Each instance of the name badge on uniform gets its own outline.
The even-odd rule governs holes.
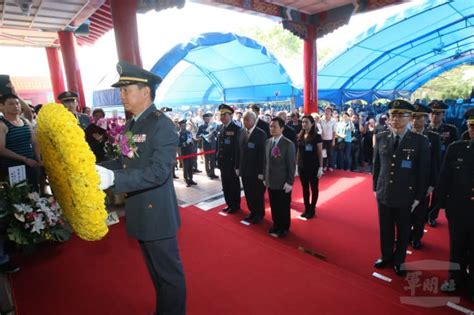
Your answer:
[[[234,135],[234,131],[226,131],[225,134],[227,136],[233,136]]]
[[[308,152],[312,152],[313,150],[313,145],[311,144],[306,144],[305,147],[305,151]]]
[[[229,145],[231,142],[232,141],[228,138],[225,138],[224,140],[224,144],[225,144]]]
[[[401,167],[401,168],[405,168],[410,169],[412,168],[412,161],[408,160],[402,160]]]
[[[137,134],[133,136],[133,139],[135,143],[142,143],[146,141],[146,134]]]
[[[250,149],[254,149],[255,148],[255,144],[250,142],[248,144],[248,148]]]

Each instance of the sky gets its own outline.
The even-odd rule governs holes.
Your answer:
[[[150,69],[162,55],[178,43],[187,42],[191,38],[205,32],[237,32],[241,29],[252,25],[261,29],[267,29],[280,22],[265,17],[194,3],[188,1],[183,9],[170,9],[158,12],[152,11],[145,14],[138,14],[138,25],[141,57],[145,69]],[[93,46],[81,47],[77,51],[86,97],[90,100],[92,91],[109,87],[117,78],[115,67],[117,59],[114,34],[112,30],[100,39]],[[0,72],[9,74],[13,76],[50,76],[44,48],[0,47],[1,56],[0,61]],[[335,52],[344,49],[349,41],[369,27],[379,22],[383,22],[385,18],[414,3],[395,6],[369,13],[354,15],[349,24],[322,38],[317,41],[318,47],[331,47]],[[297,86],[302,86],[303,80],[303,57],[292,60],[279,60]]]

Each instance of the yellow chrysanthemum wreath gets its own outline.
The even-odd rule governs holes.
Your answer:
[[[105,195],[98,187],[100,180],[95,168],[95,158],[85,140],[84,133],[73,114],[61,105],[52,103],[43,106],[38,117],[38,139],[47,175],[55,197],[63,210],[68,221],[79,237],[85,240],[99,240],[109,231],[106,222],[107,214],[104,201]]]

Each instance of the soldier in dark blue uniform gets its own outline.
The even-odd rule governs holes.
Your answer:
[[[432,113],[430,115],[430,123],[427,129],[434,132],[438,133],[440,135],[441,145],[441,159],[443,159],[446,152],[448,145],[458,140],[458,130],[456,126],[449,124],[443,123],[445,112],[449,107],[442,101],[435,100],[427,105],[432,109]],[[436,195],[432,195],[431,199],[432,201],[429,212],[428,219],[428,224],[432,227],[436,227],[436,220],[439,214],[439,208],[436,207],[436,203],[434,202],[436,199]]]
[[[100,189],[106,189],[111,187],[115,193],[126,193],[125,210],[127,233],[138,241],[156,291],[156,314],[184,315],[186,311],[186,290],[185,279],[176,236],[180,223],[177,200],[172,178],[172,170],[176,155],[176,148],[178,144],[178,138],[174,124],[168,117],[156,108],[153,102],[157,85],[161,82],[161,78],[139,67],[120,61],[117,66],[120,77],[113,87],[120,87],[120,95],[125,110],[130,112],[134,117],[126,123],[125,130],[133,133],[138,150],[139,156],[131,158],[126,157],[101,163],[105,167],[97,166],[97,170],[100,177]]]
[[[470,299],[474,304],[474,191],[474,108],[465,113],[470,140],[458,141],[451,144],[448,148],[441,169],[439,181],[436,191],[438,206],[445,209],[449,227],[450,239],[450,258],[452,269],[449,273],[449,280],[442,285],[440,289],[444,292],[454,292],[457,288],[468,287]]]
[[[375,262],[375,268],[383,268],[389,263],[393,263],[393,269],[397,275],[404,276],[406,272],[403,267],[406,255],[406,250],[409,242],[410,228],[410,214],[426,196],[428,184],[430,161],[429,143],[427,137],[412,132],[407,128],[411,115],[414,110],[414,106],[403,100],[396,100],[389,103],[390,130],[377,134],[374,150],[373,183],[373,189],[377,200],[379,217],[381,251],[382,257]],[[397,234],[393,233],[396,227]]]
[[[220,169],[221,174],[223,191],[227,207],[222,210],[223,212],[230,213],[237,212],[240,208],[240,181],[235,171],[236,165],[235,166],[240,128],[232,122],[232,117],[234,110],[229,106],[225,104],[221,104],[218,108],[220,112],[220,117],[222,124],[218,136],[218,143],[216,159],[218,168]]]
[[[212,151],[216,150],[216,141],[217,127],[214,123],[210,125],[210,119],[212,118],[212,114],[208,113],[203,115],[204,124],[200,125],[197,132],[197,137],[202,139],[203,149],[205,151]],[[216,159],[215,161],[216,153],[204,154],[205,168],[207,175],[210,179],[216,179],[219,177],[215,175]]]
[[[186,124],[188,120],[184,119],[179,122],[180,131],[179,132],[179,147],[181,150],[181,156],[189,155],[195,152],[194,148],[194,144],[192,134],[190,131],[186,130]],[[183,166],[183,177],[186,183],[186,186],[189,187],[192,185],[197,185],[197,183],[193,181],[193,158],[182,158]]]
[[[414,104],[415,110],[412,115],[413,116],[412,127],[413,125],[412,131],[418,134],[420,134],[428,138],[430,146],[431,160],[430,167],[429,184],[426,198],[420,199],[420,203],[412,213],[411,216],[411,224],[412,228],[411,233],[412,248],[417,249],[421,248],[421,242],[424,232],[424,227],[428,214],[429,200],[429,196],[437,184],[439,171],[441,160],[440,137],[437,133],[427,130],[426,126],[428,122],[428,115],[432,112],[431,108],[421,104]]]

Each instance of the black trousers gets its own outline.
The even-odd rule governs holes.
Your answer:
[[[206,173],[208,177],[216,176],[215,175],[215,168],[216,166],[215,153],[210,153],[212,154],[208,154],[204,155],[205,167]]]
[[[185,182],[188,183],[192,181],[193,181],[193,160],[192,158],[188,158],[183,160],[183,174]]]
[[[298,167],[298,172],[301,184],[302,185],[303,197],[305,207],[305,211],[308,211],[314,214],[319,194],[319,179],[317,176],[317,170],[306,170],[302,167]],[[310,196],[310,187],[311,189],[311,199]]]
[[[224,196],[226,203],[230,208],[235,209],[240,209],[240,198],[241,200],[240,191],[240,181],[235,172],[235,168],[228,166],[224,166],[220,168],[221,174],[221,178]]]
[[[327,154],[327,158],[324,158],[323,161],[323,166],[326,167],[334,167],[333,164],[333,151],[334,149],[332,144],[332,140],[322,140],[323,149],[325,149]]]
[[[436,192],[433,192],[431,195],[431,201],[428,215],[428,219],[434,219],[436,220],[438,218],[440,209],[437,204],[438,197],[436,196]]]
[[[257,176],[242,176],[242,182],[248,207],[251,214],[258,217],[264,217],[265,213],[264,201],[264,197],[265,187],[262,181],[257,178]]]
[[[291,192],[286,194],[284,190],[274,190],[269,188],[268,190],[270,202],[272,218],[273,222],[273,227],[278,230],[289,230],[291,221],[290,212],[291,196]]]
[[[185,278],[178,248],[176,237],[172,238],[152,241],[139,241],[141,249],[156,291],[156,315],[184,315],[186,312],[186,289]]]
[[[428,212],[428,203],[429,199],[428,197],[423,200],[420,203],[410,215],[411,225],[411,237],[412,241],[419,241],[423,238],[425,224]]]
[[[449,278],[454,280],[457,287],[463,287],[468,285],[471,296],[474,295],[474,215],[464,215],[458,212],[463,212],[467,213],[473,210],[471,209],[456,208],[458,209],[452,209],[458,213],[452,214],[450,213],[450,209],[446,209],[446,214],[448,221],[450,240],[450,262],[453,263],[459,264],[459,268],[455,268],[449,271]],[[466,273],[469,266],[470,274]]]
[[[391,207],[378,202],[379,223],[380,233],[380,238],[382,258],[384,260],[393,260],[393,264],[401,264],[405,262],[406,252],[409,240],[410,230],[410,207],[403,208]],[[395,229],[396,231],[396,243],[395,240]]]

